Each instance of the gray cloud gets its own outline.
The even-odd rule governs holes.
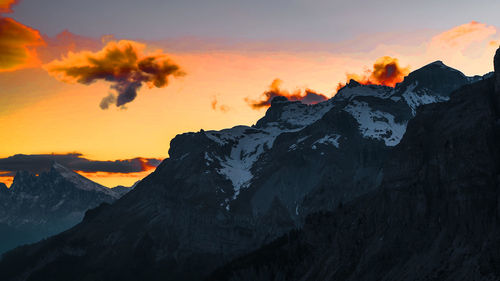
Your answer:
[[[153,168],[159,165],[162,160],[154,158],[144,158],[140,157],[129,159],[109,161],[100,161],[85,159],[81,153],[69,153],[67,154],[39,154],[29,155],[19,154],[4,158],[0,158],[0,171],[3,171],[0,176],[13,176],[17,170],[29,171],[33,173],[39,173],[48,170],[53,162],[56,162],[71,169],[86,172],[132,173],[145,171]]]

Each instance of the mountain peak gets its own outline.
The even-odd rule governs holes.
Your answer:
[[[291,102],[285,97],[283,96],[278,96],[274,97],[271,101],[271,107],[273,104],[282,103]]]
[[[436,93],[444,93],[451,88],[457,89],[462,86],[471,82],[471,77],[468,77],[458,70],[446,65],[440,60],[428,64],[410,73],[401,83],[401,89],[405,90],[412,85],[416,86],[416,89],[425,88]]]
[[[427,66],[436,66],[449,68],[450,67],[446,65],[440,60],[436,60],[438,61],[435,61],[431,63],[427,64]]]
[[[350,88],[357,87],[357,86],[361,86],[361,84],[355,80],[354,79],[350,79],[350,80],[346,86]]]
[[[120,196],[115,192],[110,189],[90,180],[85,177],[62,165],[54,161],[51,167],[51,172],[54,172],[71,182],[78,188],[83,190],[101,192],[111,196],[114,198],[118,198]]]

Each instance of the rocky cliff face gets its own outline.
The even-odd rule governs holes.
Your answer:
[[[496,99],[497,109],[498,110],[500,111],[500,47],[499,50],[498,48],[494,57],[494,66],[496,83],[495,86]]]
[[[116,191],[97,184],[58,164],[54,163],[48,172],[43,173],[38,176],[22,171],[17,173],[11,187],[0,186],[0,253],[19,245],[35,242],[65,230],[80,222],[88,209],[93,208],[104,202],[111,203],[124,194],[124,190]]]
[[[361,85],[353,80],[331,100],[311,106],[278,98],[273,101],[265,116],[253,126],[240,126],[220,131],[204,131],[182,134],[172,140],[168,158],[149,176],[140,182],[134,190],[112,205],[103,205],[87,213],[82,223],[67,231],[46,241],[8,253],[0,263],[0,268],[6,280],[94,280],[99,279],[120,280],[198,280],[218,266],[263,244],[302,224],[307,214],[321,210],[332,210],[380,187],[387,172],[384,163],[388,161],[392,150],[401,142],[408,123],[417,114],[420,105],[447,101],[452,90],[482,78],[471,78],[436,61],[414,72],[395,88]]]
[[[384,177],[381,188],[341,206],[332,212],[317,213],[308,217],[304,228],[290,233],[254,252],[232,262],[214,273],[209,280],[500,280],[500,274],[500,168],[500,115],[493,104],[499,93],[495,91],[500,82],[493,77],[464,87],[453,93],[449,103],[430,104],[419,109],[415,119],[410,121],[405,136],[392,152],[384,168]]]

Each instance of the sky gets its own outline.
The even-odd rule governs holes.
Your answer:
[[[0,0],[0,181],[10,185],[16,170],[25,168],[37,173],[51,161],[62,162],[74,170],[106,186],[131,185],[152,171],[161,160],[168,157],[169,141],[182,132],[228,128],[240,124],[251,125],[264,115],[270,98],[276,94],[286,94],[292,99],[314,98],[311,102],[333,97],[339,86],[349,78],[369,77],[377,62],[390,61],[402,70],[402,76],[431,62],[439,60],[470,75],[481,75],[493,70],[491,59],[500,42],[500,19],[495,12],[500,10],[500,1],[306,1],[301,0],[281,1],[203,1],[117,0],[84,1],[68,0]]]

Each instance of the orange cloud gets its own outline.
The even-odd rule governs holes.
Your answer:
[[[211,106],[214,111],[220,110],[222,112],[227,113],[230,109],[230,107],[226,105],[220,104],[219,104],[216,96],[214,96],[212,97]]]
[[[169,59],[166,54],[159,51],[148,55],[142,54],[146,46],[137,42],[125,40],[117,42],[108,42],[103,49],[97,52],[84,51],[76,53],[70,52],[61,60],[55,60],[43,66],[52,76],[61,81],[71,83],[91,84],[99,80],[111,82],[110,88],[114,90],[117,94],[111,94],[103,98],[100,105],[101,109],[107,109],[109,105],[114,104],[118,107],[122,107],[136,98],[138,91],[144,83],[150,88],[156,87],[161,88],[168,85],[168,77],[172,76],[176,77],[184,75],[179,66]]]
[[[483,23],[481,23],[474,21],[469,22],[471,23],[464,24],[453,28],[440,34],[433,39],[434,42],[439,42],[447,45],[454,48],[460,49],[469,46],[471,43],[481,41],[496,33],[496,28],[493,26],[489,26]]]
[[[324,101],[328,99],[325,95],[314,92],[314,90],[306,89],[303,94],[301,90],[297,90],[291,93],[285,90],[280,89],[283,82],[281,79],[274,79],[270,86],[268,90],[262,94],[263,99],[259,100],[254,100],[247,98],[244,100],[254,109],[259,109],[265,107],[269,107],[273,98],[279,96],[285,97],[291,101],[300,101],[306,104],[315,104]]]
[[[378,85],[383,85],[393,87],[404,79],[405,76],[409,74],[409,67],[402,68],[399,64],[398,59],[387,56],[384,56],[378,59],[377,59],[373,66],[373,70],[366,70],[364,74],[359,75],[350,73],[346,74],[347,78],[346,80],[349,81],[352,79],[362,84],[367,85],[371,84]],[[337,89],[338,90],[346,85],[342,83],[339,83]]]
[[[6,18],[0,17],[0,71],[11,71],[29,67],[32,67],[40,64],[36,51],[34,48],[38,46],[44,45],[44,42],[38,31],[22,24],[10,18]]]
[[[495,47],[499,47],[500,45],[500,40],[493,40],[489,42],[489,46]]]
[[[19,0],[0,0],[0,13],[11,13],[12,11],[11,6],[18,4]]]

